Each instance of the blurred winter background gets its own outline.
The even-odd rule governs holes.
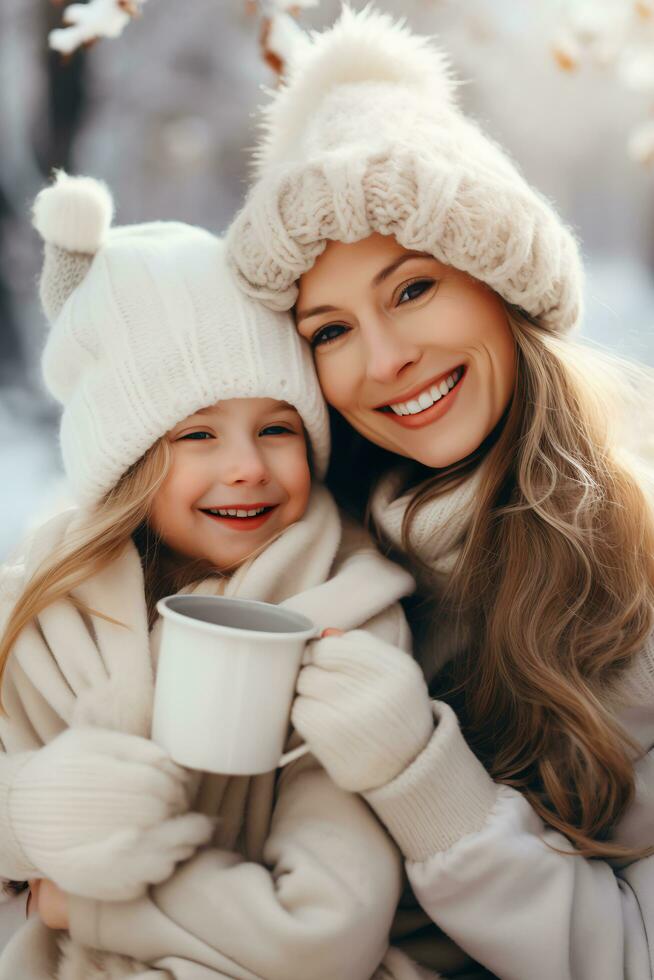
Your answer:
[[[104,39],[65,58],[47,47],[48,32],[61,25],[63,5],[49,0],[1,0],[0,21],[0,561],[15,544],[31,518],[48,511],[61,491],[57,443],[57,410],[41,389],[38,362],[46,331],[35,293],[41,250],[28,218],[29,203],[53,166],[104,178],[114,191],[120,223],[160,218],[203,223],[217,231],[224,229],[243,198],[247,184],[247,149],[254,141],[253,111],[262,97],[261,86],[276,84],[271,57],[265,60],[259,41],[265,17],[288,5],[289,0],[191,0],[149,0],[116,40]],[[464,105],[509,150],[527,175],[556,205],[581,238],[588,267],[586,335],[601,344],[654,365],[654,185],[652,111],[654,100],[654,12],[649,0],[530,0],[378,0],[378,7],[404,16],[415,30],[439,34],[466,84],[461,93]],[[331,23],[339,8],[338,0],[298,3],[298,23],[318,29]]]

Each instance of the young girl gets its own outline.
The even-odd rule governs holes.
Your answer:
[[[4,714],[0,721],[0,874],[33,882],[41,910],[11,941],[0,959],[2,980],[73,980],[135,976],[143,978],[370,978],[384,956],[402,877],[396,848],[362,800],[336,787],[310,756],[261,777],[228,777],[184,772],[148,739],[160,625],[154,608],[159,597],[181,589],[285,603],[326,625],[357,631],[365,645],[374,633],[395,659],[394,644],[407,645],[407,628],[397,600],[412,589],[411,576],[379,555],[356,527],[342,523],[332,499],[320,483],[328,458],[328,420],[308,351],[285,316],[271,313],[239,294],[226,270],[222,243],[204,230],[170,222],[110,229],[112,203],[104,184],[60,174],[35,202],[35,223],[46,244],[41,296],[52,327],[44,354],[44,376],[49,389],[63,404],[61,442],[66,471],[81,506],[60,514],[33,533],[21,561],[3,570],[1,656]],[[429,723],[428,709],[382,734],[390,768],[403,764]],[[396,671],[381,655],[373,695],[381,712]]]
[[[512,980],[652,980],[654,961],[654,527],[645,467],[622,451],[639,427],[652,439],[652,399],[620,429],[620,414],[632,401],[627,365],[610,368],[568,335],[580,319],[582,276],[576,243],[548,203],[529,187],[505,154],[460,112],[443,54],[381,15],[346,11],[333,29],[307,40],[267,112],[267,134],[258,152],[259,178],[229,235],[232,263],[245,290],[280,310],[294,307],[298,330],[312,345],[323,392],[336,413],[330,480],[340,499],[371,513],[381,539],[415,569],[420,585],[414,612],[419,654],[433,697],[434,726],[408,766],[399,766],[382,785],[383,750],[367,760],[366,780],[381,776],[374,791],[350,778],[333,748],[359,733],[375,662],[372,647],[360,651],[356,635],[330,636],[312,646],[312,663],[301,672],[292,721],[337,783],[360,790],[398,841],[416,897],[442,934],[425,940],[419,917],[407,918],[404,943],[448,976],[495,976]],[[365,732],[368,740],[408,709],[405,690]],[[414,685],[409,712],[425,710],[424,688]],[[344,689],[356,709],[346,722],[340,711]]]

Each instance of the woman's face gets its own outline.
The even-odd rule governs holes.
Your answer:
[[[476,450],[497,424],[510,401],[515,379],[515,344],[501,299],[484,284],[424,253],[407,251],[394,238],[375,234],[354,244],[330,242],[313,267],[300,278],[296,317],[299,332],[312,343],[319,379],[327,401],[359,432],[374,444],[437,469],[451,465]]]

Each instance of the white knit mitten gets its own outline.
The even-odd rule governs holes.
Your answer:
[[[349,791],[364,792],[382,786],[399,775],[422,750],[430,739],[434,723],[427,688],[420,668],[410,655],[364,631],[356,630],[337,636],[329,636],[309,644],[307,665],[300,672],[291,718],[293,724],[336,784]]]
[[[61,888],[79,896],[103,900],[128,900],[141,895],[147,886],[168,879],[176,863],[189,857],[212,836],[213,822],[198,813],[188,813],[187,773],[169,759],[165,752],[148,739],[102,729],[68,729],[40,750],[28,754],[25,764],[15,773],[7,803],[9,828],[38,876],[50,878]]]

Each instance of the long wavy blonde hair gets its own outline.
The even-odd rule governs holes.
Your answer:
[[[437,623],[439,609],[466,633],[465,653],[451,663],[448,692],[456,703],[467,740],[497,781],[520,789],[545,822],[565,834],[581,854],[590,857],[621,857],[635,853],[610,842],[611,832],[633,798],[636,747],[621,728],[615,713],[617,684],[653,634],[654,624],[654,518],[645,483],[647,474],[626,451],[628,436],[634,445],[640,440],[618,424],[621,409],[638,406],[638,381],[647,380],[646,372],[550,334],[524,312],[507,310],[517,349],[517,369],[514,396],[499,432],[486,452],[481,490],[457,567],[445,588],[434,589],[430,620]],[[420,572],[429,574],[411,547],[411,523],[420,507],[462,480],[479,463],[479,455],[422,483],[405,514],[403,537],[408,556]],[[627,419],[632,429],[643,425],[643,414]],[[643,438],[652,434],[644,423]]]
[[[97,506],[91,508],[75,528],[35,571],[15,602],[0,639],[0,685],[12,649],[22,629],[44,609],[60,599],[68,597],[88,614],[110,619],[100,610],[90,610],[75,601],[72,595],[76,587],[118,558],[130,539],[136,542],[142,559],[148,615],[152,624],[158,599],[207,574],[216,574],[206,562],[191,561],[181,564],[167,558],[165,545],[150,528],[148,522],[152,500],[165,479],[171,465],[171,453],[167,440],[162,438],[135,464],[123,476],[118,483]]]

